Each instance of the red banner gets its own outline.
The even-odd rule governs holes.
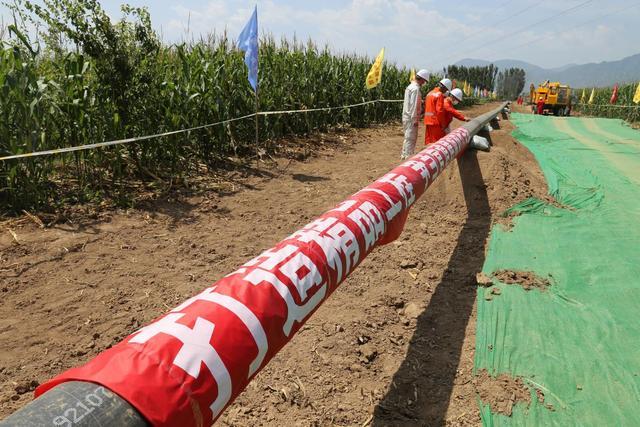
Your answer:
[[[170,312],[144,327],[82,367],[71,369],[36,389],[37,397],[64,381],[81,380],[99,384],[111,390],[129,402],[154,426],[209,426],[246,386],[252,378],[293,336],[316,309],[376,246],[391,242],[400,235],[410,208],[453,159],[463,152],[469,141],[468,130],[459,128],[281,242]]]

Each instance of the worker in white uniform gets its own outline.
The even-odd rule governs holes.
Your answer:
[[[422,99],[420,89],[429,79],[429,71],[422,69],[416,73],[415,81],[414,79],[405,90],[402,118],[402,122],[404,134],[404,141],[401,156],[401,160],[406,160],[414,154],[418,133],[420,119],[422,106]]]

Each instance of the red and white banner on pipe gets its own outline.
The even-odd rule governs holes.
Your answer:
[[[252,378],[293,336],[318,307],[375,247],[395,240],[401,233],[410,208],[453,159],[463,152],[469,141],[469,132],[463,128],[459,128],[290,236],[202,292],[104,352],[82,367],[71,369],[36,389],[37,397],[62,382],[77,380],[97,383],[118,394],[132,405],[154,426],[209,426],[246,386]]]

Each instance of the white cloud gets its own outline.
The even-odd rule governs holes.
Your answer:
[[[174,39],[197,37],[201,35],[206,35],[215,31],[220,32],[229,24],[223,20],[229,15],[227,5],[224,0],[209,1],[203,9],[191,9],[181,5],[177,5],[172,7],[175,17],[169,20],[167,24],[168,37]]]
[[[375,55],[381,47],[387,47],[387,58],[402,65],[432,68],[429,63],[435,52],[450,50],[450,40],[471,34],[478,30],[455,19],[445,17],[427,2],[411,0],[351,0],[338,7],[315,7],[311,9],[279,4],[272,0],[258,2],[260,31],[272,33],[277,37],[284,36],[291,38],[294,34],[303,39],[310,37],[320,44],[328,43],[335,50]],[[172,40],[184,38],[188,20],[190,32],[196,39],[201,34],[220,32],[226,28],[233,38],[240,32],[252,11],[248,3],[243,3],[241,8],[229,0],[211,0],[203,7],[190,9],[181,5],[173,6],[175,17],[169,21],[164,35]]]

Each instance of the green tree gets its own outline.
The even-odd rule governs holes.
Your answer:
[[[526,71],[520,68],[511,68],[500,71],[497,78],[497,88],[496,88],[499,98],[507,100],[513,100],[519,96],[524,88],[526,80]]]
[[[498,70],[493,64],[486,66],[475,66],[471,67],[452,65],[449,66],[443,70],[445,75],[451,79],[468,82],[473,88],[477,87],[482,90],[486,89],[492,92],[495,86],[495,81]]]

